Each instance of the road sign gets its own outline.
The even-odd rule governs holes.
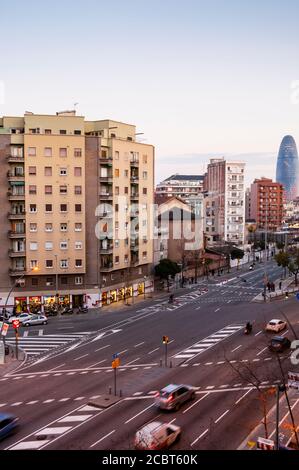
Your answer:
[[[113,359],[117,359],[118,357],[118,353],[114,353],[112,356]]]
[[[120,360],[121,359],[117,358],[112,362],[112,368],[115,369],[120,366]]]
[[[288,386],[289,388],[293,388],[299,390],[299,373],[289,372],[288,373]]]
[[[13,320],[12,322],[13,328],[18,329],[20,325],[20,321],[16,319],[17,320]]]
[[[5,323],[2,325],[0,325],[0,328],[2,336],[6,336],[9,328],[9,324]],[[2,331],[1,329],[2,327]]]
[[[275,444],[273,440],[261,438],[259,437],[257,441],[257,449],[262,450],[274,450],[275,448]]]

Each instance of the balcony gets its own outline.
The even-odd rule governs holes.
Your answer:
[[[108,183],[112,184],[113,182],[113,176],[111,173],[110,175],[104,176],[100,176],[100,182],[103,183]]]
[[[135,267],[135,266],[139,265],[139,257],[135,256],[131,257],[131,266]]]
[[[10,191],[7,192],[8,200],[11,201],[24,201],[25,199],[25,193],[21,194],[17,194],[13,193]]]
[[[23,267],[14,267],[9,270],[9,272],[10,276],[17,277],[19,277],[26,274],[26,270],[25,266]]]
[[[21,220],[25,218],[25,212],[16,213],[8,212],[7,216],[9,220]]]
[[[139,243],[133,242],[131,242],[130,247],[131,251],[136,252],[140,251],[139,250]]]
[[[8,235],[10,239],[14,239],[23,238],[25,237],[25,228],[24,231],[14,231],[12,230],[8,232]]]
[[[135,218],[139,216],[139,209],[131,209],[130,213],[130,217],[133,218]]]
[[[113,193],[111,192],[100,192],[100,199],[104,200],[108,200],[113,199]]]
[[[113,160],[112,156],[107,156],[109,157],[100,157],[99,160],[101,164],[103,164],[107,165],[112,166],[112,162]]]
[[[113,252],[113,244],[111,244],[105,247],[101,246],[100,247],[100,254],[112,254]]]
[[[7,161],[10,163],[24,163],[24,156],[16,156],[10,155],[7,157]]]
[[[9,257],[13,258],[17,258],[22,257],[22,258],[26,256],[26,252],[24,251],[15,251],[11,249],[8,253],[9,253]]]
[[[14,173],[15,172],[9,171],[7,173],[7,178],[9,182],[23,182],[25,181],[25,177],[24,174],[19,175]]]
[[[130,162],[130,166],[133,167],[139,167],[139,160],[133,159],[131,159]]]
[[[139,193],[137,192],[135,193],[131,193],[130,198],[132,199],[130,200],[135,200],[139,198]]]
[[[109,272],[113,270],[114,269],[112,261],[111,263],[108,263],[101,265],[100,271],[103,272]]]
[[[131,179],[130,177],[131,183],[135,184],[133,183],[138,183],[139,179],[139,175],[131,175]]]

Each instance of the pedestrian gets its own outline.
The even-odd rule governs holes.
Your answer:
[[[267,287],[269,293],[270,291],[271,286],[269,281],[268,280]]]
[[[279,285],[279,290],[282,290],[282,283],[280,280]]]

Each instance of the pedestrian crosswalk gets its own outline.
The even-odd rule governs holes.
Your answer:
[[[41,336],[23,336],[19,338],[18,343],[19,347],[25,351],[28,356],[34,357],[52,350],[74,341],[82,339],[91,332],[82,332],[80,333],[54,334],[45,335]],[[14,338],[7,338],[6,343],[11,345],[15,345],[15,341]]]
[[[173,356],[174,360],[181,362],[187,362],[202,353],[214,346],[220,342],[231,336],[242,329],[245,325],[229,325],[208,337],[203,339],[192,345],[186,348]]]

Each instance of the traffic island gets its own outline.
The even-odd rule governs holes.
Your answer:
[[[88,405],[91,406],[98,408],[107,408],[111,406],[121,400],[121,397],[110,394],[106,395],[102,395],[99,397],[88,402]]]

